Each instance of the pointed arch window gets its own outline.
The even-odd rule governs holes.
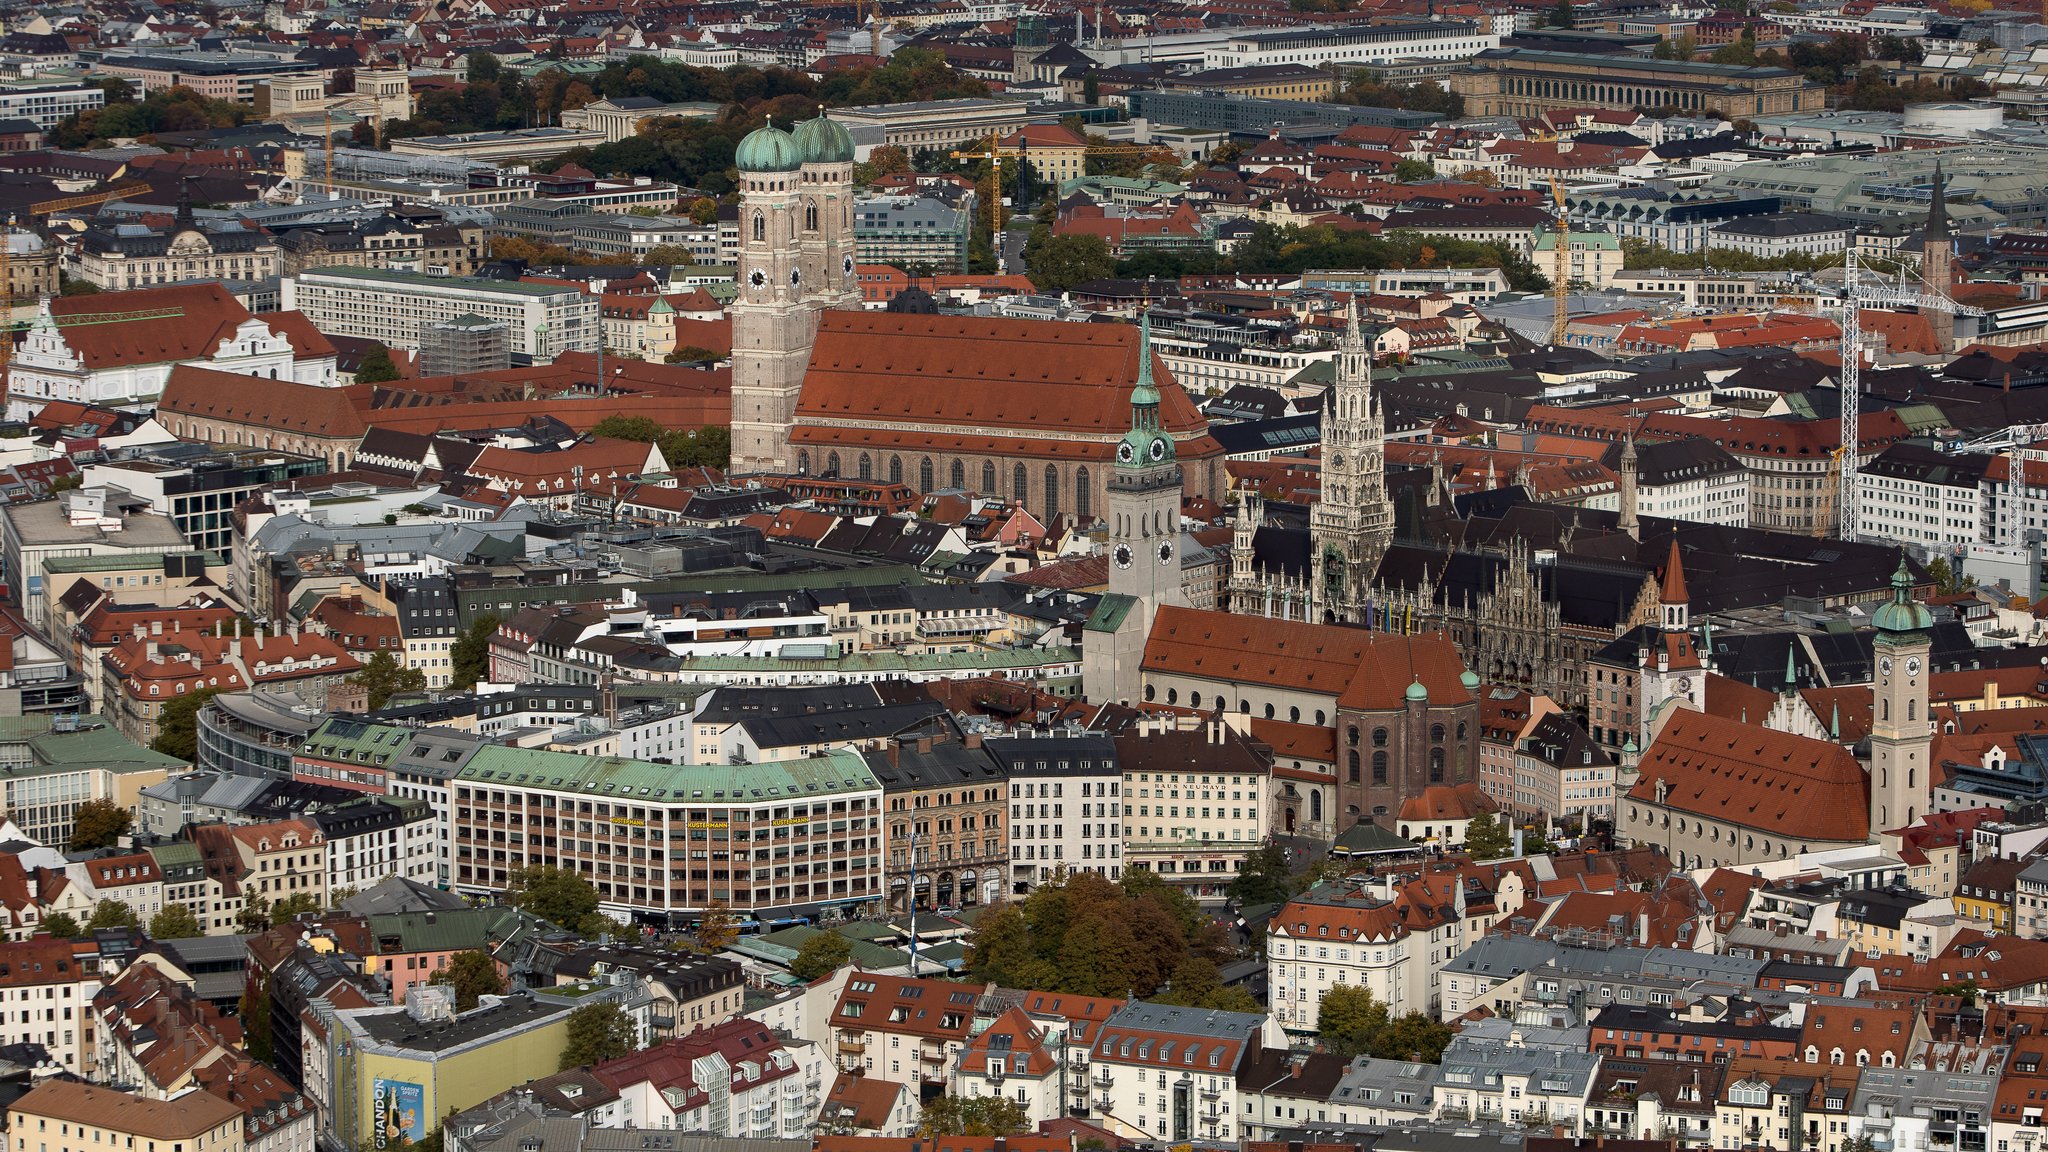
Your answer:
[[[903,478],[903,466],[900,456],[893,455],[889,458],[888,469],[889,483],[901,483]]]
[[[997,495],[996,467],[992,462],[984,462],[981,482],[982,494],[992,496]]]
[[[1075,514],[1082,521],[1092,520],[1092,494],[1089,471],[1086,467],[1077,467],[1074,478],[1074,492]]]
[[[871,457],[868,453],[863,453],[858,457],[857,468],[857,477],[861,480],[873,480],[873,463]]]
[[[765,242],[766,236],[766,229],[765,214],[757,210],[753,217],[752,237],[755,242]]]
[[[1025,464],[1019,463],[1014,466],[1013,473],[1013,497],[1021,503],[1028,502],[1028,472]]]
[[[809,231],[818,231],[818,211],[815,201],[807,203],[805,213],[805,229]]]
[[[935,468],[934,463],[930,457],[925,457],[920,461],[919,472],[919,492],[930,492],[935,486]]]
[[[956,460],[951,463],[950,474],[950,481],[952,486],[956,488],[965,488],[966,484],[965,475],[965,467],[962,461]]]

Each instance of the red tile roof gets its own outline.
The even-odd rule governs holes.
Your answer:
[[[1675,712],[1640,761],[1638,781],[1627,796],[1633,802],[1656,802],[1660,783],[1669,787],[1663,803],[1673,810],[1803,843],[1863,843],[1869,838],[1869,779],[1850,752],[1837,745],[1688,710]]]

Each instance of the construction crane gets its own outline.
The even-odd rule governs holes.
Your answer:
[[[1859,524],[1857,477],[1860,467],[1860,360],[1862,337],[1859,314],[1864,306],[1905,306],[1948,314],[1984,316],[1982,309],[1957,304],[1945,294],[1933,294],[1887,284],[1869,288],[1862,284],[1856,251],[1852,243],[1845,255],[1842,301],[1839,392],[1841,397],[1840,446],[1837,456],[1840,539],[1856,540]]]
[[[995,251],[998,276],[1006,273],[1006,261],[1002,250],[1003,214],[1001,172],[1005,157],[1026,161],[1029,157],[1028,147],[1006,148],[999,146],[997,136],[992,133],[978,151],[951,151],[948,156],[957,160],[984,160],[991,164],[993,190],[990,199],[992,214],[991,240]],[[1106,155],[1146,155],[1171,154],[1171,150],[1160,146],[1111,145],[1098,146],[1090,144],[1083,159]]]
[[[1554,300],[1554,311],[1551,341],[1554,346],[1561,347],[1565,345],[1569,318],[1568,298],[1570,233],[1567,210],[1560,185],[1553,179],[1551,186],[1555,211],[1553,221],[1555,244],[1553,284]]]
[[[868,0],[865,4],[860,0],[855,0],[855,22],[857,27],[861,22],[863,12],[868,13],[870,54],[878,59],[882,57],[883,16],[879,0]]]
[[[11,402],[11,363],[15,334],[43,326],[65,328],[181,317],[184,310],[175,308],[84,314],[64,317],[42,316],[19,322],[13,319],[14,295],[11,240],[16,231],[14,216],[9,215],[0,231],[0,419],[4,419]]]

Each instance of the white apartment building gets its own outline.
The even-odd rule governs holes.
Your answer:
[[[443,829],[426,799],[389,796],[312,812],[307,818],[318,825],[327,842],[328,891],[366,889],[393,875],[428,885],[439,884]]]
[[[1997,458],[1981,455],[1944,453],[1910,444],[1895,444],[1859,468],[1857,479],[1859,532],[1875,539],[1894,541],[1924,554],[1951,553],[1962,546],[1980,541],[1986,520],[1985,470]]]
[[[0,972],[0,1046],[39,1044],[67,1071],[86,1078],[94,1075],[94,1035],[90,1004],[101,988],[97,955],[91,954],[91,946],[45,938],[8,944],[6,969]]]
[[[417,350],[421,327],[474,316],[505,323],[513,357],[521,363],[548,363],[564,352],[596,352],[601,336],[600,300],[577,287],[455,277],[436,277],[384,269],[333,267],[306,271],[282,281],[283,308],[303,312],[321,332],[379,341],[394,349]]]
[[[1739,527],[1748,526],[1750,501],[1749,474],[1733,456],[1709,440],[1693,438],[1638,446],[1637,510],[1639,515]]]
[[[1153,347],[1186,391],[1195,396],[1218,395],[1236,385],[1245,384],[1281,390],[1312,363],[1335,358],[1335,349],[1269,348],[1243,344],[1211,343],[1191,335],[1185,325],[1178,330],[1154,334]]]
[[[1270,765],[1234,725],[1243,718],[1234,713],[1228,720],[1202,721],[1187,717],[1150,718],[1118,740],[1117,749],[1122,777],[1125,867],[1145,867],[1199,897],[1221,896],[1245,855],[1264,841],[1267,833]]]
[[[1396,1016],[1416,1011],[1434,1015],[1439,1001],[1437,969],[1462,948],[1462,887],[1454,880],[1424,878],[1396,890],[1380,884],[1361,887],[1348,884],[1319,887],[1288,903],[1270,922],[1267,949],[1269,1006],[1276,1022],[1289,1033],[1316,1032],[1322,998],[1332,988],[1345,985],[1364,986]]]
[[[1090,1109],[1097,1123],[1128,1139],[1169,1144],[1234,1144],[1240,1133],[1235,1113],[1236,1069],[1254,1038],[1269,1046],[1281,1046],[1280,1035],[1268,1016],[1162,1005],[1133,1001],[1102,1023],[1090,1055]]]
[[[1113,739],[1097,734],[1067,733],[990,738],[984,746],[1007,768],[1010,794],[1011,890],[1014,895],[1046,881],[1058,870],[1097,872],[1114,881],[1122,877],[1123,780]]]
[[[1023,1107],[1029,1127],[1066,1115],[1062,1102],[1063,1065],[1060,1057],[1062,1029],[1037,1022],[1020,1009],[1013,1006],[1002,1013],[990,1027],[972,1039],[959,1058],[948,1084],[949,1094],[970,1099],[1004,1097]]]

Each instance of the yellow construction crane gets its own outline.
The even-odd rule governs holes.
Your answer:
[[[961,160],[984,160],[990,162],[992,187],[990,201],[992,212],[991,240],[995,251],[999,276],[1007,270],[1002,251],[1003,215],[1001,171],[1005,157],[1028,160],[1029,148],[1004,148],[999,145],[997,136],[990,134],[977,151],[954,150],[949,153],[950,158]],[[1099,146],[1091,144],[1086,148],[1083,164],[1090,157],[1109,155],[1172,155],[1171,150],[1160,146],[1113,145]]]
[[[1569,254],[1570,234],[1567,211],[1560,185],[1553,179],[1551,186],[1555,211],[1553,223],[1555,243],[1553,286],[1554,306],[1552,341],[1554,346],[1562,347],[1565,343],[1569,319],[1568,294]]]

